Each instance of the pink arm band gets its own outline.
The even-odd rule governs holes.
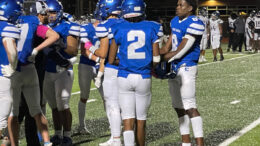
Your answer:
[[[87,43],[86,41],[84,48],[85,46],[85,49],[89,50],[92,45],[92,44],[89,40]]]
[[[43,25],[39,25],[37,28],[36,35],[44,39],[45,39],[46,35],[47,32],[49,28],[48,27]]]

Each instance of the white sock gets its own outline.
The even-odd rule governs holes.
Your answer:
[[[57,135],[61,137],[62,137],[62,130],[55,130],[55,135]]]
[[[84,119],[85,121],[85,116],[86,104],[80,101],[78,103],[78,112],[79,122],[79,126],[80,128],[84,128],[85,127],[85,123]]]
[[[193,132],[195,138],[198,138],[203,137],[203,122],[201,117],[199,116],[195,117],[190,119],[191,121]]]
[[[124,142],[125,146],[134,146],[135,142],[135,138],[134,131],[125,131],[124,133],[123,131]]]
[[[71,131],[64,131],[64,137],[69,137],[70,139],[71,135]]]
[[[111,133],[113,136],[114,137],[120,137],[121,129],[121,119],[120,110],[118,106],[113,106],[109,108],[110,125],[111,127]]]
[[[191,146],[191,143],[182,143],[182,146]]]
[[[190,134],[190,119],[188,115],[184,115],[184,116],[179,118],[179,126],[181,135],[185,135]]]

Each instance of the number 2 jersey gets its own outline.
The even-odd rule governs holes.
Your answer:
[[[153,53],[153,43],[156,43],[158,40],[158,27],[156,28],[154,22],[147,21],[143,21],[135,23],[127,22],[129,21],[125,21],[121,23],[113,26],[112,28],[112,32],[111,34],[119,48],[118,59],[119,57],[119,67],[118,76],[121,77],[125,77],[125,78],[130,74],[141,74],[143,78],[150,78],[151,76],[151,72]],[[160,26],[159,24],[159,28],[160,30]]]
[[[0,21],[0,65],[7,65],[9,64],[8,58],[5,47],[4,46],[3,42],[3,38],[7,37],[8,38],[12,38],[16,40],[20,38],[20,31],[17,27],[12,24],[9,23],[5,21]],[[2,67],[0,66],[0,76],[4,76],[3,75],[1,71]]]
[[[205,29],[204,24],[198,17],[191,15],[193,16],[188,16],[188,17],[182,20],[179,20],[179,17],[177,16],[171,20],[172,38],[172,51],[176,51],[178,46],[179,46],[183,39],[183,38],[186,34],[196,36],[196,39],[194,43],[190,49],[186,53],[182,58],[175,60],[172,62],[172,66],[175,71],[182,65],[184,64],[187,66],[192,66],[197,65],[200,54],[200,45],[201,39]]]

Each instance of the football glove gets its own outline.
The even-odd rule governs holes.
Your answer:
[[[11,77],[14,73],[15,71],[10,64],[8,65],[1,65],[2,69],[1,67],[1,71],[4,77]]]

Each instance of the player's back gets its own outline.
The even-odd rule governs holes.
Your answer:
[[[154,26],[151,22],[147,21],[143,21],[135,23],[127,22],[129,21],[125,21],[121,23],[112,28],[113,36],[116,42],[120,47],[118,56],[120,61],[119,64],[119,76],[126,76],[131,73],[138,74],[142,74],[143,77],[150,77],[152,59],[153,55],[153,46],[152,48],[153,43],[157,41],[158,37],[157,38],[157,33],[154,28]]]
[[[208,18],[201,15],[198,16],[198,17],[204,24],[205,28],[207,27],[209,22],[209,19]],[[204,34],[202,35],[207,35],[207,29],[204,30]]]
[[[255,33],[260,33],[260,15],[259,14],[254,17],[255,29]]]

